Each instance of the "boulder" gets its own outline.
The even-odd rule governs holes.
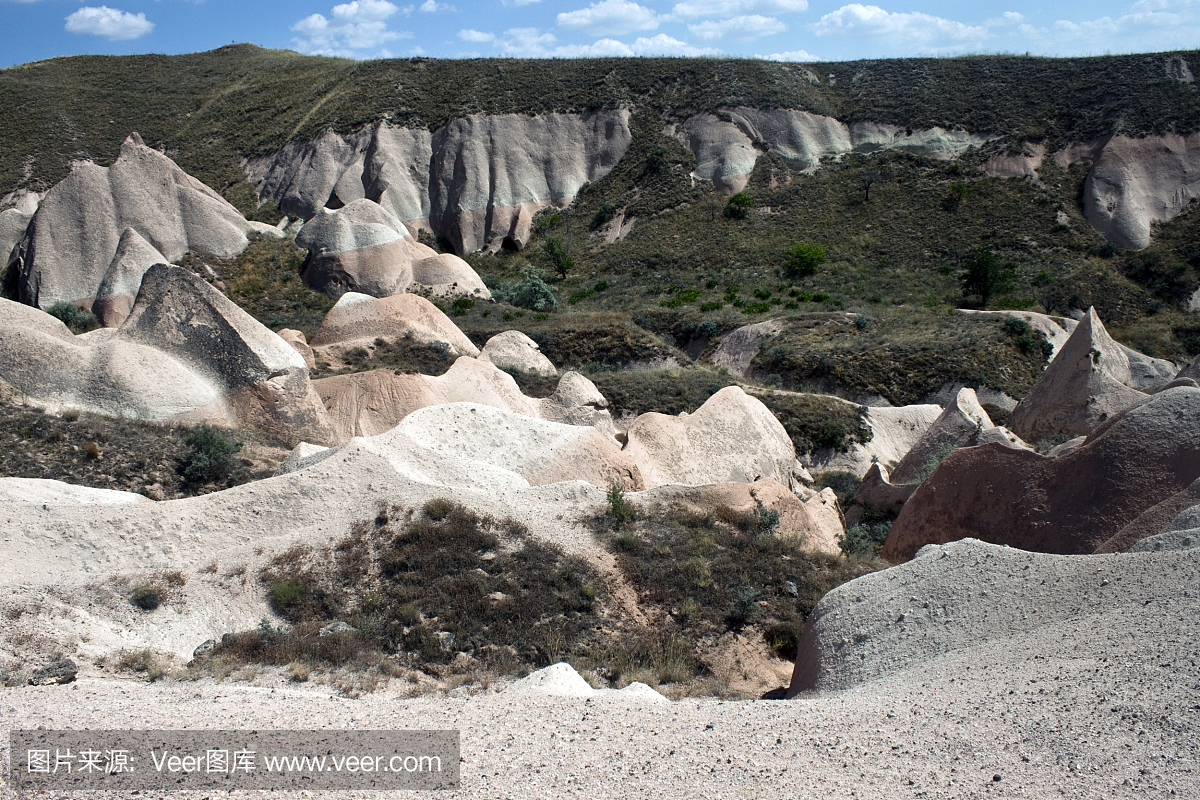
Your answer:
[[[35,670],[29,680],[30,685],[39,686],[70,683],[75,680],[78,670],[77,664],[68,658],[64,658]]]
[[[162,261],[177,261],[189,250],[224,258],[235,256],[247,246],[251,234],[282,236],[273,226],[250,222],[217,193],[183,171],[167,156],[144,145],[136,132],[124,141],[118,159],[108,168],[89,162],[79,162],[69,176],[51,189],[38,207],[19,249],[22,265],[19,288],[22,302],[46,308],[61,300],[90,308],[98,290],[115,259],[124,230],[131,228],[162,256]]]
[[[719,345],[710,360],[712,365],[717,368],[725,367],[731,374],[746,377],[750,369],[751,362],[758,353],[763,343],[781,332],[783,327],[780,320],[768,320],[738,328],[720,337]]]
[[[1176,380],[1183,379],[1189,379],[1200,382],[1200,356],[1197,356],[1194,360],[1180,370],[1175,377]]]
[[[523,373],[532,373],[540,376],[551,377],[557,376],[558,372],[553,363],[541,353],[537,343],[522,332],[513,330],[503,332],[492,337],[486,342],[479,355],[480,360],[488,361],[503,369],[508,368]]]
[[[1128,357],[1123,349],[1110,337],[1093,309],[1089,310],[1057,355],[1010,416],[1009,428],[1026,441],[1035,442],[1062,436],[1086,435],[1110,417],[1137,404],[1146,395],[1127,386],[1132,379]]]
[[[491,299],[491,293],[481,278],[468,263],[458,256],[450,253],[436,253],[412,262],[412,282],[408,290],[429,296],[440,297],[451,297],[466,296],[470,298]]]
[[[16,208],[9,208],[0,212],[0,271],[5,270],[15,260],[17,247],[26,234],[29,224],[33,217],[33,212],[26,213]]]
[[[882,554],[890,561],[909,559],[922,546],[970,537],[1027,550],[1064,554],[1092,554],[1148,510],[1186,490],[1200,474],[1200,389],[1183,386],[1164,390],[1110,419],[1090,434],[1082,446],[1052,458],[1026,450],[993,444],[956,450],[915,490],[893,525]],[[1159,525],[1147,517],[1139,536],[1156,534],[1171,520],[1164,518]]]
[[[750,483],[761,478],[771,478],[790,487],[797,464],[793,445],[784,428],[761,401],[749,396],[740,387],[732,386],[719,390],[692,415],[682,414],[676,417],[657,413],[642,414],[631,423],[624,452],[638,465],[648,488],[670,483],[694,485],[727,482]]]
[[[1062,626],[1088,625],[1095,631],[1134,631],[1140,624],[1157,631],[1156,621],[1178,605],[1179,595],[1200,584],[1200,551],[1103,555],[1084,559],[1027,552],[970,539],[923,549],[913,561],[842,584],[824,596],[810,615],[800,643],[788,695],[843,690],[895,674],[919,670],[948,653],[965,653],[964,663],[987,666],[987,658],[970,650],[990,644],[1022,654],[1030,669],[1062,656]],[[1131,628],[1130,615],[1142,615]]]
[[[154,264],[165,263],[169,260],[132,228],[126,228],[121,235],[117,250],[97,290],[91,309],[104,327],[118,327],[125,321],[132,309],[145,272]]]
[[[1130,549],[1141,540],[1166,532],[1175,532],[1183,529],[1180,526],[1187,517],[1189,510],[1195,508],[1200,501],[1200,478],[1185,489],[1151,506],[1096,548],[1097,553],[1119,552]]]
[[[338,301],[326,316],[310,343],[316,353],[331,361],[339,360],[346,351],[359,347],[373,351],[377,339],[390,343],[406,338],[425,343],[443,342],[450,353],[457,355],[478,356],[479,350],[445,314],[429,301],[417,295],[405,294],[376,298],[361,293],[347,292]]]

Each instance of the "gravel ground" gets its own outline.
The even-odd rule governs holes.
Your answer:
[[[1188,596],[1088,616],[941,656],[915,669],[838,693],[783,701],[730,702],[690,699],[654,705],[614,694],[587,698],[552,698],[494,687],[475,696],[435,695],[404,699],[402,681],[354,700],[315,687],[281,683],[274,688],[210,682],[151,684],[84,678],[73,685],[0,689],[0,722],[3,728],[240,728],[327,729],[456,728],[462,731],[462,788],[438,796],[488,798],[602,797],[627,798],[749,798],[1200,797],[1200,603],[1191,591]],[[345,793],[338,797],[380,797],[380,793]]]

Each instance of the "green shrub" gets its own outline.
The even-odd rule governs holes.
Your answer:
[[[754,202],[752,198],[744,192],[739,192],[730,197],[725,208],[724,212],[726,216],[734,219],[744,219],[748,216],[750,211],[754,206]]]
[[[613,518],[615,528],[619,528],[624,524],[634,521],[636,517],[636,510],[625,497],[622,487],[617,484],[612,484],[608,490],[607,497],[609,508],[608,514]]]
[[[1003,261],[992,251],[983,247],[975,249],[965,261],[960,276],[963,297],[979,296],[981,309],[986,307],[991,297],[1000,293],[1012,290],[1016,276],[1015,266],[1010,262]]]
[[[138,585],[133,591],[131,597],[131,602],[136,606],[142,610],[149,611],[155,610],[161,605],[162,599],[160,592],[157,588],[147,585]]]
[[[827,252],[825,247],[807,242],[796,242],[791,245],[786,252],[783,262],[783,270],[785,275],[793,278],[806,277],[815,274],[820,265],[826,260]]]
[[[284,580],[271,585],[269,591],[269,598],[273,607],[281,613],[299,604],[305,595],[303,585],[296,581]]]
[[[59,319],[76,335],[100,328],[100,322],[93,312],[65,301],[60,301],[53,304],[46,312]]]
[[[457,297],[452,304],[452,310],[453,316],[463,316],[476,306],[475,300],[467,297]]]
[[[515,306],[536,311],[543,311],[556,309],[558,305],[555,289],[548,285],[537,270],[527,264],[521,271],[520,280],[501,283],[492,293],[497,299]]]
[[[843,553],[849,556],[871,556],[878,555],[890,531],[891,521],[872,521],[870,522],[861,522],[850,527],[839,538],[839,546]]]
[[[561,278],[565,278],[575,264],[574,258],[568,252],[562,238],[557,236],[546,239],[542,248],[543,253],[550,261],[555,270]]]
[[[200,425],[192,430],[184,439],[184,444],[192,450],[182,461],[180,472],[186,482],[190,484],[218,483],[227,480],[234,466],[232,455],[241,449],[241,444],[228,439],[216,429],[208,425]]]
[[[742,314],[753,314],[766,313],[770,311],[772,307],[769,302],[757,301],[745,303],[742,309]]]

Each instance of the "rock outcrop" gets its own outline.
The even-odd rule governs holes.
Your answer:
[[[889,469],[895,467],[921,438],[943,411],[941,406],[928,404],[899,407],[868,407],[864,420],[873,435],[866,444],[851,442],[845,452],[830,452],[826,454],[813,454],[811,465],[814,471],[846,471],[862,477],[876,462]]]
[[[310,220],[323,207],[338,208],[362,197],[378,203],[415,233],[421,227],[448,241],[459,255],[483,248],[498,249],[505,241],[520,248],[529,240],[534,212],[549,206],[566,207],[584,184],[607,175],[627,150],[632,139],[627,109],[580,114],[504,115],[470,115],[455,120],[435,131],[402,128],[383,123],[344,136],[328,133],[313,142],[291,142],[277,153],[249,161],[250,177],[259,184],[260,198],[277,200],[285,213]]]
[[[133,310],[122,326],[73,337],[62,323],[35,308],[0,300],[0,379],[24,394],[28,401],[51,410],[76,409],[153,421],[227,425],[250,424],[283,435],[326,443],[334,438],[324,407],[310,385],[304,361],[295,350],[206,283],[180,267],[159,264],[146,272]]]
[[[531,373],[545,377],[555,377],[559,373],[552,362],[541,353],[537,343],[520,331],[505,331],[490,338],[480,352],[479,359],[490,362],[503,369],[513,369],[523,373]]]
[[[285,342],[300,354],[310,372],[316,369],[315,356],[314,352],[308,343],[302,331],[291,329],[281,329],[277,333]]]
[[[124,141],[119,158],[108,168],[89,162],[78,163],[70,175],[50,190],[40,204],[18,249],[21,266],[19,289],[22,302],[46,308],[62,300],[90,308],[98,290],[114,261],[125,229],[131,228],[168,261],[178,261],[188,250],[225,258],[238,254],[246,247],[250,234],[283,236],[275,227],[245,220],[240,213],[217,193],[183,171],[165,155],[144,145],[135,132]]]
[[[1029,653],[1029,659],[1061,657],[1061,626],[1078,624],[1081,617],[1101,629],[1104,615],[1139,610],[1149,606],[1169,608],[1176,604],[1180,587],[1200,583],[1200,551],[1106,555],[1083,559],[1026,552],[969,539],[923,550],[911,562],[840,585],[822,598],[810,616],[799,646],[788,697],[805,692],[841,690],[922,666],[947,653],[1019,638],[1044,627],[1054,635],[1032,640],[1044,648]],[[1171,580],[1163,580],[1164,571],[1173,574]]]
[[[480,351],[453,322],[431,302],[415,294],[403,294],[380,298],[354,292],[346,292],[325,317],[309,343],[315,352],[330,361],[338,360],[348,350],[359,347],[372,352],[378,339],[391,344],[404,338],[424,343],[443,343],[449,354],[477,356]]]
[[[720,116],[708,113],[694,115],[677,127],[669,126],[667,133],[676,137],[696,155],[697,165],[693,173],[694,178],[713,181],[718,188],[730,194],[744,190],[759,155],[766,150],[779,155],[796,171],[808,173],[815,171],[823,158],[839,157],[852,152],[867,153],[883,150],[899,150],[937,159],[952,159],[969,148],[986,143],[989,137],[935,127],[927,129],[909,129],[887,124],[864,122],[848,125],[834,118],[792,109],[755,109],[740,107],[720,110]]]
[[[676,417],[657,413],[642,414],[631,423],[624,452],[639,465],[646,488],[671,483],[695,485],[728,482],[750,483],[761,478],[771,478],[785,485],[793,485],[793,474],[798,468],[793,445],[784,428],[765,406],[738,387],[732,386],[720,390],[691,415],[683,414]]]
[[[472,402],[539,419],[595,427],[610,438],[616,433],[604,398],[590,381],[573,371],[564,375],[555,394],[543,399],[527,397],[520,390],[512,376],[487,362],[461,356],[443,376],[435,377],[411,373],[397,373],[385,369],[323,378],[312,382],[327,409],[340,441],[355,436],[375,436],[390,430],[404,418],[420,408],[447,403]]]
[[[1056,457],[1046,457],[1028,450],[992,444],[956,450],[947,457],[909,499],[893,525],[882,553],[892,561],[910,558],[923,546],[970,537],[1027,550],[1063,554],[1092,554],[1149,509],[1187,489],[1200,475],[1200,389],[1188,386],[1168,388],[1110,419],[1090,434],[1083,445]],[[1144,524],[1142,536],[1161,532]]]
[[[154,264],[167,263],[168,259],[132,228],[126,228],[122,233],[117,249],[99,286],[92,304],[92,310],[104,327],[119,327],[130,314],[141,285],[143,275]]]
[[[56,480],[9,477],[0,478],[0,503],[57,504],[117,505],[131,503],[144,503],[153,502],[148,498],[139,494],[117,490],[96,488],[71,484]]]
[[[765,341],[779,334],[784,329],[780,320],[768,320],[740,327],[721,336],[719,344],[709,361],[716,368],[725,367],[730,373],[743,377],[747,376],[752,361]]]
[[[1109,337],[1094,309],[1090,309],[1053,360],[1010,416],[1009,428],[1026,441],[1035,442],[1058,436],[1086,435],[1107,419],[1141,401],[1146,395],[1126,385],[1133,381],[1129,359],[1124,349]]]
[[[974,390],[964,387],[891,472],[890,482],[897,484],[918,483],[938,462],[954,449],[993,442],[1014,447],[1028,447],[1020,439],[1003,427],[994,425],[978,401]]]
[[[401,222],[381,206],[367,199],[358,199],[337,210],[322,208],[302,227],[295,241],[308,250],[303,279],[307,285],[337,298],[350,291],[381,297],[417,290],[440,296],[463,295],[490,299],[490,293],[481,279],[465,261],[451,254],[439,254],[431,248],[418,242]]]

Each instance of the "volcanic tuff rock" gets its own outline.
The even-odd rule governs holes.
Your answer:
[[[1127,386],[1133,380],[1129,359],[1124,350],[1110,337],[1093,309],[1089,311],[1053,360],[1010,416],[1009,427],[1026,441],[1039,441],[1062,435],[1086,435],[1111,416],[1138,403],[1146,395]]]
[[[840,690],[919,667],[948,652],[1016,638],[1036,629],[1076,624],[1083,620],[1103,637],[1109,617],[1163,603],[1155,614],[1172,613],[1180,586],[1200,585],[1200,550],[1166,553],[1119,554],[1081,558],[1026,552],[969,539],[942,546],[926,546],[911,562],[856,579],[829,592],[813,610],[800,643],[788,696],[810,691]],[[1060,656],[1061,633],[1042,640],[1041,658]]]
[[[989,137],[935,127],[928,129],[908,129],[886,124],[863,122],[847,125],[834,118],[792,109],[755,109],[740,107],[719,111],[720,116],[704,113],[690,117],[677,128],[669,126],[667,133],[676,137],[696,155],[697,164],[692,177],[712,181],[717,187],[730,194],[744,190],[760,152],[775,152],[797,171],[810,173],[818,169],[821,158],[838,157],[853,152],[868,153],[883,150],[900,150],[938,159],[951,159],[970,147],[987,143]]]
[[[381,206],[367,199],[358,199],[337,210],[322,209],[302,227],[295,241],[309,250],[302,279],[311,287],[337,298],[349,291],[384,297],[419,288],[437,296],[462,295],[490,298],[490,293],[480,278],[466,262],[452,254],[439,254],[431,248],[416,241],[404,225]]]
[[[22,302],[46,308],[61,300],[90,308],[97,291],[114,261],[123,232],[131,227],[168,261],[177,261],[190,250],[225,258],[241,253],[253,233],[277,237],[283,234],[272,226],[248,221],[217,193],[183,171],[165,155],[144,145],[135,132],[124,141],[119,158],[108,168],[89,162],[78,162],[70,175],[50,190],[37,209],[18,251],[22,262],[19,289]]]
[[[866,444],[850,442],[846,452],[831,451],[827,454],[813,455],[811,465],[814,470],[828,471],[832,470],[847,471],[861,477],[877,462],[890,469],[895,467],[921,438],[943,411],[941,406],[930,404],[923,404],[899,407],[868,407],[864,420],[872,435]]]
[[[554,377],[559,373],[551,361],[541,353],[537,343],[522,332],[513,330],[503,332],[492,337],[486,342],[479,355],[480,360],[489,361],[502,369],[506,367],[547,377]]]
[[[348,292],[342,296],[325,317],[310,343],[314,351],[332,360],[354,347],[373,350],[377,338],[391,343],[407,337],[425,343],[444,342],[450,353],[473,356],[479,355],[479,350],[453,322],[431,302],[417,295],[405,294],[376,298],[360,293]]]
[[[322,403],[310,385],[302,356],[221,294],[187,270],[159,264],[146,273],[133,310],[121,328],[99,330],[73,337],[62,323],[35,308],[0,300],[0,379],[22,392],[31,403],[55,410],[72,408],[154,421],[205,422],[220,425],[250,424],[287,436],[297,436],[319,442],[330,441],[333,435]]]
[[[155,264],[167,263],[168,259],[132,228],[127,228],[122,232],[117,250],[97,290],[91,309],[105,327],[119,327],[129,315],[136,299],[145,271]]]
[[[1150,509],[1184,491],[1200,474],[1200,389],[1187,385],[1166,389],[1108,420],[1090,434],[1083,445],[1056,457],[994,444],[956,450],[946,457],[910,498],[893,525],[882,554],[891,561],[909,559],[921,546],[969,537],[1028,550],[1065,554],[1091,554]],[[1157,533],[1171,520],[1168,515],[1156,530],[1150,523],[1142,527],[1142,536]]]
[[[70,503],[107,505],[152,502],[149,498],[135,493],[75,485],[56,480],[10,477],[0,478],[0,502],[15,502],[32,504],[55,503]]]
[[[864,476],[853,498],[854,504],[891,516],[898,514],[905,503],[918,486],[914,483],[892,483],[885,467],[875,462]]]
[[[529,240],[533,213],[546,206],[566,207],[585,183],[604,177],[625,153],[631,141],[628,109],[580,114],[504,115],[472,115],[460,118],[433,132],[378,124],[345,136],[329,133],[312,142],[293,141],[275,154],[249,160],[250,178],[259,184],[260,198],[277,200],[285,213],[309,219],[325,206],[336,208],[363,197],[377,202],[414,232],[423,227],[449,242],[459,254],[485,248],[498,249],[505,240],[520,248]]]
[[[793,445],[784,428],[761,401],[748,395],[739,387],[731,386],[720,390],[691,415],[684,414],[674,417],[657,413],[642,414],[630,424],[625,452],[639,465],[646,487],[675,483],[694,485],[727,482],[752,482],[760,478],[772,478],[785,485],[794,485],[793,474],[798,468]]]
[[[310,372],[316,369],[314,352],[308,343],[302,331],[291,329],[282,329],[277,332],[281,339],[282,339],[300,354]]]
[[[520,390],[512,376],[488,362],[463,356],[459,358],[443,376],[435,377],[383,369],[319,379],[312,382],[327,408],[340,441],[355,436],[374,436],[390,430],[410,413],[424,407],[454,402],[473,402],[540,419],[594,427],[611,438],[616,431],[602,395],[588,379],[571,371],[564,375],[555,394],[543,399],[527,397]]]

